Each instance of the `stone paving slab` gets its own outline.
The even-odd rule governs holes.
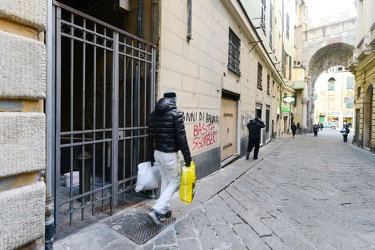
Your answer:
[[[214,249],[222,250],[263,249],[287,250],[292,249],[335,249],[339,250],[354,249],[375,249],[375,154],[350,144],[351,136],[348,143],[343,143],[340,135],[335,131],[322,130],[317,138],[310,134],[298,135],[294,138],[286,135],[261,147],[258,160],[239,159],[216,173],[197,182],[197,194],[192,204],[186,205],[181,203],[177,194],[172,197],[171,204],[176,222],[143,245],[136,245],[125,237],[97,224],[91,225],[75,234],[55,242],[54,249],[89,249],[95,250],[94,242],[106,249],[144,249],[148,250],[177,249],[199,250]],[[154,200],[147,200],[144,205],[151,205]]]

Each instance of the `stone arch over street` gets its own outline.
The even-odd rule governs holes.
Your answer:
[[[314,114],[315,106],[314,101],[315,83],[320,74],[332,66],[340,65],[348,68],[349,61],[352,56],[355,47],[356,31],[356,18],[349,18],[349,19],[324,25],[317,27],[305,27],[303,34],[304,38],[303,45],[302,65],[304,66],[309,88],[305,93],[305,98],[308,100],[307,105],[307,127],[311,129],[314,122]]]
[[[312,57],[309,63],[310,87],[310,100],[308,109],[309,111],[309,117],[308,121],[310,125],[314,124],[314,109],[315,107],[314,102],[314,98],[315,87],[316,81],[320,74],[329,68],[333,66],[339,65],[347,67],[348,65],[348,59],[352,54],[354,48],[352,45],[343,43],[334,43],[326,46],[318,50]]]

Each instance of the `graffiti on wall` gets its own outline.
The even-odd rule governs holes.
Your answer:
[[[193,130],[193,145],[192,150],[201,149],[212,145],[218,142],[219,116],[210,114],[207,112],[192,112],[188,113],[184,113],[184,122],[194,123]]]

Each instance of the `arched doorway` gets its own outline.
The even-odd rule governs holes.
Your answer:
[[[364,124],[363,137],[364,147],[369,147],[371,146],[372,134],[372,120],[373,106],[372,108],[373,102],[373,86],[369,85],[368,89],[367,89],[365,97],[364,110]]]

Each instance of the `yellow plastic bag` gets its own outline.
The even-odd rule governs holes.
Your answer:
[[[190,167],[184,166],[182,169],[180,185],[180,198],[183,203],[190,204],[193,200],[195,194],[196,176],[195,169],[195,165],[193,161],[191,161]]]

